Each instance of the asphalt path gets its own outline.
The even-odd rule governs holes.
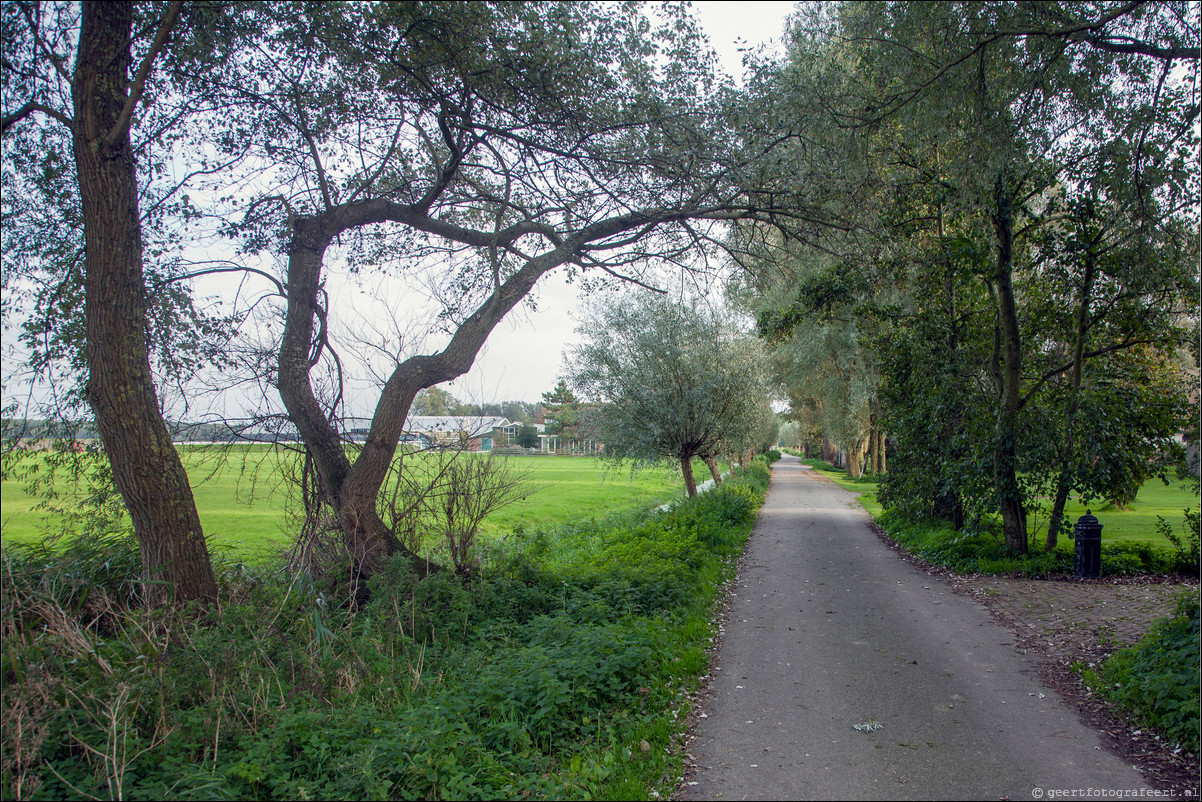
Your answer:
[[[1012,633],[996,625],[980,605],[954,593],[944,581],[902,561],[880,541],[855,497],[787,456],[775,464],[769,494],[747,546],[711,674],[710,696],[689,749],[694,765],[677,797],[684,799],[809,800],[1101,798],[1149,793],[1140,773],[1104,749],[1097,733],[1082,724],[1056,693],[1039,682],[1034,660],[1016,650]]]

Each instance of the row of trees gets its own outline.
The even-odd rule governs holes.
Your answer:
[[[219,365],[219,382],[276,392],[316,474],[320,497],[333,511],[358,578],[369,576],[400,553],[421,573],[429,566],[380,517],[380,492],[416,394],[466,372],[491,331],[547,273],[557,270],[592,285],[631,279],[657,263],[700,270],[730,221],[761,221],[798,236],[834,220],[803,188],[781,187],[772,156],[791,135],[765,130],[742,97],[714,77],[712,56],[684,8],[569,3],[207,4],[175,3],[7,3],[2,6],[6,318],[21,317],[35,373],[78,380],[70,392],[90,406],[138,538],[151,602],[215,600],[216,586],[186,476],[163,423],[160,388],[171,387],[189,399],[198,370]],[[435,302],[429,331],[441,343],[420,353],[402,338],[374,343],[379,392],[365,444],[349,453],[338,430],[348,363],[327,288],[333,269],[374,281],[400,276],[424,282]],[[231,315],[206,315],[188,291],[199,274],[239,271],[243,289],[265,287]],[[196,259],[197,248],[231,257]]]
[[[1184,3],[848,3],[813,9],[795,19],[789,61],[771,74],[773,84],[793,105],[826,109],[842,178],[868,190],[855,236],[829,239],[821,252],[778,239],[762,243],[749,293],[759,305],[761,330],[776,342],[781,376],[850,454],[875,430],[886,429],[898,446],[881,499],[912,514],[944,516],[960,525],[999,511],[1006,543],[1017,552],[1028,550],[1028,515],[1042,497],[1050,500],[1046,548],[1055,547],[1068,495],[1124,500],[1155,471],[1183,425],[1190,384],[1196,389],[1198,300],[1198,21],[1196,5]]]

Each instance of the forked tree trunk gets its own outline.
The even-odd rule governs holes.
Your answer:
[[[115,129],[129,90],[128,72],[131,61],[132,4],[121,2],[89,2],[82,5],[79,47],[73,85],[74,120],[72,134],[84,224],[87,358],[89,371],[87,392],[117,487],[131,516],[140,549],[147,597],[151,607],[188,599],[208,603],[217,600],[217,586],[188,478],[162,418],[149,363],[142,244],[135,166],[128,128],[112,142],[106,138]]]
[[[279,354],[278,369],[279,393],[317,468],[325,496],[336,511],[358,577],[366,578],[379,572],[394,554],[404,554],[415,572],[422,576],[439,567],[407,549],[377,514],[378,497],[389,470],[413,400],[419,391],[453,379],[468,371],[491,331],[529,292],[539,278],[564,261],[574,244],[566,243],[556,250],[532,259],[497,286],[489,297],[460,324],[449,344],[438,354],[414,356],[397,365],[382,389],[366,439],[353,465],[348,459],[339,436],[314,394],[308,371],[318,361],[326,332],[316,330],[316,322],[325,316],[318,303],[325,251],[336,234],[360,226],[392,220],[418,226],[429,222],[423,209],[377,200],[335,206],[319,214],[294,220],[288,267],[288,309]]]

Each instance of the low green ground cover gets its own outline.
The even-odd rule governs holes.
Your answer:
[[[203,617],[183,612],[160,620],[137,608],[137,549],[129,535],[114,534],[52,550],[40,544],[8,546],[3,553],[2,668],[4,735],[1,771],[5,798],[299,799],[304,798],[486,798],[619,799],[667,797],[680,770],[680,752],[669,748],[683,725],[689,695],[706,665],[715,595],[730,576],[767,487],[768,466],[762,458],[721,487],[662,514],[635,509],[611,516],[523,527],[491,549],[486,564],[467,581],[446,571],[418,582],[399,563],[371,582],[371,601],[355,610],[341,604],[338,585],[219,557],[222,606]]]
[[[1133,714],[1146,726],[1155,728],[1181,749],[1197,754],[1199,750],[1199,688],[1202,677],[1199,658],[1200,620],[1199,596],[1196,590],[1181,598],[1174,615],[1157,621],[1140,642],[1112,654],[1098,671],[1082,669],[1086,682],[1096,693],[1109,699]]]
[[[215,551],[228,552],[234,558],[254,563],[269,560],[288,546],[291,523],[287,517],[291,455],[267,446],[210,447],[186,446],[181,448],[205,531]],[[576,518],[602,517],[618,509],[648,509],[680,497],[684,486],[678,469],[670,466],[650,466],[637,471],[586,457],[530,456],[511,458],[511,464],[519,471],[528,471],[531,491],[526,499],[494,513],[485,524],[483,535],[500,535],[520,525],[529,526]],[[27,490],[30,469],[45,475],[45,456],[32,453],[6,471],[2,486],[1,536],[3,544],[37,542],[62,528],[62,514],[36,509],[41,499]],[[75,483],[62,475],[53,483],[60,505],[70,505],[89,491],[85,483]],[[693,468],[700,478],[709,474],[699,459]]]
[[[921,521],[909,521],[883,509],[877,500],[878,483],[871,475],[853,480],[822,461],[803,460],[856,495],[863,506],[906,550],[932,563],[967,573],[1040,575],[1050,573],[1073,573],[1075,543],[1064,534],[1052,554],[1043,551],[1047,520],[1038,510],[1031,517],[1031,554],[1019,557],[1008,551],[995,527],[976,533],[956,532],[948,522],[932,519]],[[1184,510],[1198,507],[1198,497],[1192,489],[1179,482],[1169,485],[1154,479],[1141,488],[1134,503],[1121,510],[1109,505],[1089,507],[1102,524],[1102,575],[1181,572],[1197,574],[1197,551],[1191,551],[1191,542],[1197,544],[1196,516],[1191,525],[1183,519]],[[1086,513],[1086,507],[1074,499],[1066,508],[1066,516],[1073,522]],[[1181,543],[1180,549],[1164,536],[1162,520],[1174,530]]]

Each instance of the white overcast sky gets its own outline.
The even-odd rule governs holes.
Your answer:
[[[575,340],[574,329],[577,323],[573,314],[578,305],[577,290],[554,273],[540,281],[535,291],[539,312],[516,310],[494,330],[471,372],[445,387],[457,397],[466,401],[540,400],[543,393],[552,389],[560,378],[564,345]],[[761,45],[776,46],[780,41],[786,18],[794,6],[794,2],[704,1],[693,3],[695,12],[727,72],[738,80],[743,72],[740,48]]]

